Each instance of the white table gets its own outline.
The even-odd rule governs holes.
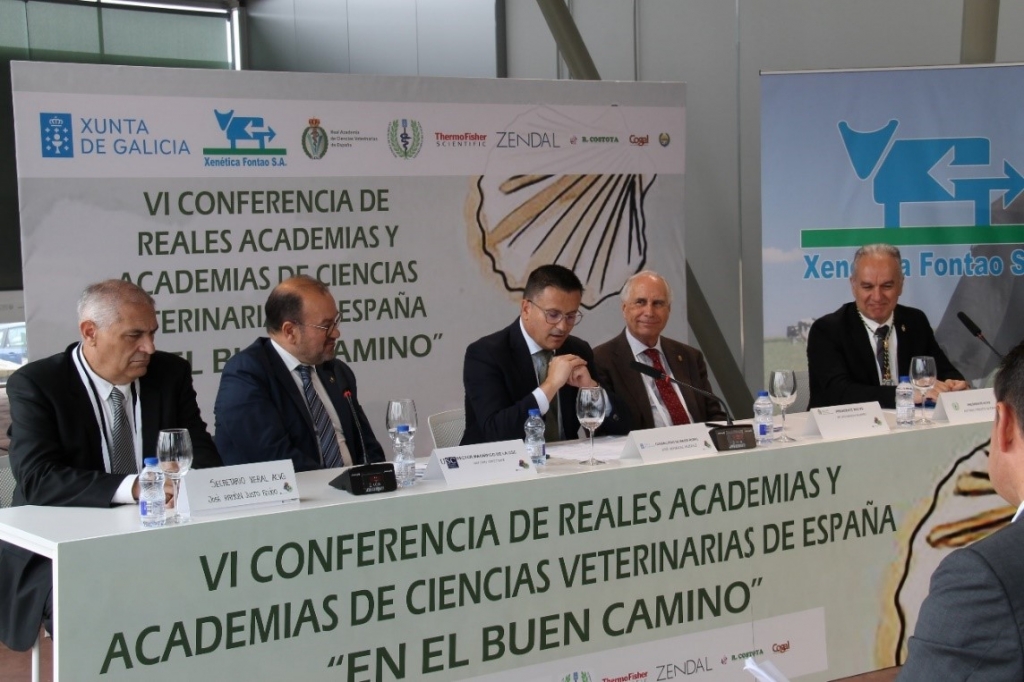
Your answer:
[[[397,679],[392,668],[404,663],[404,679],[552,680],[575,671],[611,678],[643,669],[655,680],[660,666],[706,666],[705,680],[750,679],[741,671],[743,654],[770,658],[788,675],[822,681],[891,665],[899,633],[889,633],[897,600],[912,624],[931,566],[944,549],[914,551],[915,571],[899,596],[892,593],[909,550],[923,535],[913,530],[964,512],[946,509],[950,468],[983,466],[987,425],[939,426],[831,444],[808,438],[798,443],[658,464],[615,462],[595,468],[555,461],[536,480],[451,489],[430,481],[395,493],[358,498],[328,487],[333,471],[299,474],[300,503],[195,517],[189,525],[141,531],[134,507],[102,509],[24,507],[0,510],[0,538],[54,559],[55,680],[219,679]],[[678,594],[687,617],[656,619]],[[970,501],[973,505],[999,506],[994,495]],[[681,568],[661,562],[676,547]],[[715,604],[697,612],[701,595],[709,595]],[[924,518],[933,496],[940,498],[935,513]]]

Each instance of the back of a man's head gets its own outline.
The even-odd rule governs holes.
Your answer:
[[[110,279],[88,285],[79,298],[77,309],[79,323],[91,321],[100,329],[105,329],[119,320],[122,306],[143,305],[155,308],[155,300],[144,290],[133,282],[117,279]]]
[[[575,273],[571,270],[561,265],[552,264],[538,267],[529,275],[523,294],[524,299],[532,299],[549,287],[553,287],[568,293],[582,293],[583,285]]]
[[[1019,431],[1024,422],[1024,370],[1024,341],[1007,354],[1001,364],[995,382],[994,390],[996,401],[1005,403],[1013,413]]]

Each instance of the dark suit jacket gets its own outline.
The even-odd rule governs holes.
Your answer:
[[[626,403],[634,430],[654,428],[654,418],[642,375],[629,366],[635,359],[624,331],[616,337],[594,348],[595,361],[609,382],[608,387]],[[695,348],[662,336],[660,342],[669,364],[668,368],[676,379],[711,392],[706,367],[702,353]],[[680,387],[687,409],[696,423],[712,420],[726,420],[727,416],[720,402],[702,395],[688,388]]]
[[[465,429],[461,444],[465,445],[523,438],[528,411],[539,407],[531,391],[539,387],[532,358],[517,319],[510,326],[474,342],[466,349],[463,378],[465,395]],[[569,336],[556,355],[573,354],[585,359],[592,377],[607,390],[613,411],[606,418],[599,431],[603,433],[625,435],[630,431],[630,422],[623,404],[608,388],[608,383],[595,364],[592,350],[584,340]],[[581,428],[576,415],[577,389],[566,384],[558,393],[559,407],[563,431],[567,439],[574,439]]]
[[[850,302],[814,322],[808,335],[807,352],[810,390],[808,408],[876,401],[884,408],[895,408],[895,386],[880,386],[874,349],[867,336],[863,322],[854,303]],[[910,359],[914,356],[931,356],[935,358],[938,380],[963,379],[962,375],[954,368],[938,344],[926,315],[918,309],[897,305],[894,312],[894,324],[897,336],[897,370],[895,378],[909,374]]]
[[[226,362],[215,403],[215,440],[226,465],[292,459],[296,471],[321,469],[321,458],[314,425],[303,395],[269,338],[262,337]],[[355,375],[345,363],[335,359],[317,366],[316,371],[337,413],[354,464],[384,461],[385,455],[358,401]],[[353,418],[353,409],[344,396],[345,391],[351,391],[353,405],[359,419],[359,431]]]
[[[72,356],[77,344],[73,344],[63,353],[30,363],[10,376],[7,386],[12,422],[10,428],[10,463],[17,483],[12,504],[107,507],[125,476],[105,473],[100,432],[86,386],[82,382]],[[142,452],[155,454],[158,431],[165,428],[188,428],[193,445],[195,468],[219,466],[221,461],[198,408],[189,363],[173,354],[158,352],[152,356],[146,374],[139,380],[142,422]],[[35,641],[51,586],[51,568],[49,560],[8,544],[0,543],[0,639],[14,650],[26,650]]]
[[[1024,582],[1021,578],[1024,573],[1024,522],[1019,521],[978,542],[953,552],[946,557],[932,575],[929,595],[922,604],[914,634],[908,642],[908,659],[897,678],[898,682],[964,681],[989,682],[1024,679]]]

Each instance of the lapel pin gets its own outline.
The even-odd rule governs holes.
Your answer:
[[[681,355],[677,355],[677,360],[678,362],[682,362],[683,359]]]
[[[331,384],[335,383],[335,379],[333,375],[328,379]]]
[[[906,329],[905,324],[901,324],[900,328],[901,332],[906,332]]]

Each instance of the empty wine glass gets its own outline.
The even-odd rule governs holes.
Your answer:
[[[181,511],[179,503],[179,493],[181,480],[190,469],[193,459],[193,450],[190,435],[187,429],[163,429],[158,433],[157,454],[161,468],[166,476],[173,482],[173,490],[174,522],[178,524],[187,523],[190,515]]]
[[[921,393],[922,399],[922,408],[925,401],[925,394],[935,385],[937,377],[937,372],[934,358],[930,356],[915,356],[911,358],[910,371],[913,386]],[[924,425],[928,425],[933,423],[928,417],[926,411],[922,409],[920,418],[914,423]]]
[[[386,427],[393,444],[397,446],[397,428],[399,424],[408,424],[410,436],[414,436],[417,428],[417,417],[415,404],[412,399],[399,399],[389,401],[387,406]]]
[[[789,437],[786,433],[786,409],[795,402],[797,395],[797,384],[794,370],[785,369],[781,370],[773,370],[770,375],[768,385],[769,394],[772,402],[780,407],[782,419],[782,434],[775,440],[779,442],[796,442],[795,438]]]
[[[591,466],[605,463],[594,458],[594,431],[600,426],[604,419],[607,401],[606,393],[600,386],[596,387],[580,388],[577,395],[576,408],[577,416],[581,426],[589,433],[591,446],[591,455],[590,460],[582,463]]]

